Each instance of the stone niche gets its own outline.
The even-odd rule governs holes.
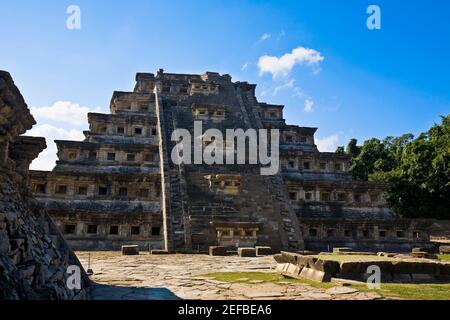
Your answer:
[[[205,104],[193,104],[192,107],[192,113],[195,120],[201,120],[205,121],[220,122],[226,119],[227,108],[226,107],[221,105]]]
[[[212,225],[215,229],[217,237],[217,241],[220,246],[229,247],[253,247],[256,245],[258,238],[258,233],[260,230],[262,225],[260,223],[242,222],[232,223],[234,222],[213,222]]]
[[[207,82],[192,80],[190,80],[190,86],[191,84],[190,93],[191,96],[195,94],[210,95],[218,94],[219,92],[219,85],[215,83],[211,82]]]
[[[211,191],[217,194],[232,195],[237,195],[240,193],[242,184],[242,179],[240,175],[224,174],[220,174],[216,175],[208,175],[204,177],[207,179],[209,188]]]

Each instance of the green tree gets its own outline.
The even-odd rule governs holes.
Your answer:
[[[450,154],[450,114],[442,118],[441,124],[434,125],[431,129],[415,138],[412,134],[405,134],[399,137],[387,137],[382,141],[375,138],[366,141],[359,148],[355,139],[350,140],[345,152],[351,156],[350,165],[350,171],[353,177],[358,180],[386,182],[388,186],[386,197],[392,209],[401,216],[405,217],[416,218],[422,217],[427,218],[450,219],[450,170],[449,166]]]

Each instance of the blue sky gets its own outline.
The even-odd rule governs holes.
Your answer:
[[[450,2],[445,0],[423,1],[383,0],[249,1],[132,1],[13,1],[0,0],[2,40],[0,54],[0,69],[10,71],[38,122],[31,134],[44,135],[49,139],[82,139],[81,131],[87,128],[86,111],[108,112],[109,100],[114,90],[132,90],[136,72],[153,72],[162,67],[168,72],[201,73],[207,70],[231,74],[234,79],[258,84],[258,100],[286,105],[285,113],[288,123],[320,128],[316,135],[321,150],[326,151],[347,143],[350,138],[364,139],[424,131],[450,111]],[[261,57],[268,56],[280,59],[297,48],[310,49],[324,59],[314,65],[297,61],[284,74],[261,73]],[[81,30],[68,30],[66,8],[73,3],[81,8]],[[381,30],[368,30],[366,8],[374,3],[381,8]],[[55,147],[51,145],[33,164],[33,168],[50,169],[55,158]]]

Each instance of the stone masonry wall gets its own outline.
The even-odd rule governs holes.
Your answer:
[[[27,186],[29,163],[46,147],[44,138],[38,138],[19,136],[32,127],[35,122],[28,109],[21,94],[15,85],[9,73],[0,70],[0,300],[31,299],[84,299],[88,297],[88,289],[89,281],[75,255],[68,246],[51,219],[36,200],[32,196]],[[68,276],[67,271],[68,265],[79,265],[81,272],[81,290],[71,290],[67,288],[66,283]]]

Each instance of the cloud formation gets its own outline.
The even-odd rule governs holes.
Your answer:
[[[306,99],[304,103],[304,111],[307,112],[312,112],[313,110],[314,101],[310,97]]]
[[[67,101],[56,101],[52,106],[34,107],[30,109],[33,116],[34,116],[38,123],[45,122],[45,120],[52,120],[61,123],[61,122],[78,126],[85,125],[87,122],[87,113],[93,111],[100,111],[100,108],[92,109],[88,107],[82,106],[78,104]]]
[[[298,47],[293,49],[291,53],[286,53],[280,57],[265,55],[260,57],[258,61],[259,72],[260,76],[264,75],[266,73],[271,73],[274,78],[284,77],[288,76],[294,67],[294,66],[298,64],[307,66],[312,67],[314,73],[318,73],[320,70],[320,64],[324,59],[320,52],[316,51],[317,50],[302,47]]]
[[[336,151],[337,145],[339,139],[339,135],[338,134],[334,134],[327,137],[325,137],[321,139],[316,138],[315,141],[319,151],[324,152],[334,152]]]
[[[261,42],[269,39],[270,37],[271,39],[271,34],[267,33],[265,33],[260,37],[259,41],[260,40]]]
[[[27,132],[27,136],[45,137],[46,139],[47,147],[31,164],[30,168],[34,170],[52,170],[55,165],[55,161],[57,160],[56,152],[57,154],[57,147],[53,140],[71,140],[80,141],[84,139],[83,133],[79,130],[72,129],[68,130],[61,128],[56,127],[49,124],[44,124],[40,125],[37,125]]]

